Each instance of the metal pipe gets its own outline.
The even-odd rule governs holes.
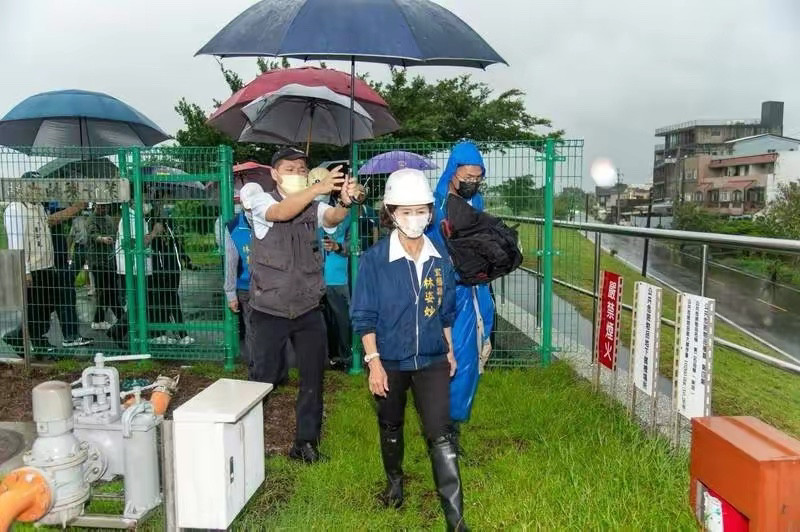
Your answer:
[[[708,255],[709,247],[707,243],[702,246],[701,273],[701,278],[700,295],[705,297],[706,293],[707,278],[708,260]]]
[[[795,364],[770,356],[740,345],[715,336],[714,343],[729,348],[749,357],[760,361],[772,366],[794,373],[800,374],[800,365]],[[558,279],[554,277],[553,282],[589,297],[596,299],[598,296],[586,289]],[[675,327],[675,321],[662,316],[661,323],[671,327]],[[520,269],[538,277],[542,274],[526,267],[520,267]],[[622,302],[621,308],[627,311],[633,310],[632,306]],[[596,324],[594,318],[593,320],[593,343]],[[717,315],[717,317],[725,321],[724,317]],[[596,310],[597,309],[593,309],[593,316]]]
[[[162,483],[164,506],[165,532],[172,532],[177,530],[176,508],[175,501],[174,454],[174,449],[173,445],[174,437],[174,429],[172,420],[164,420],[161,425],[161,437],[162,451],[161,455],[162,463]]]
[[[648,237],[652,239],[660,239],[735,247],[800,254],[800,240],[794,240],[735,235],[674,230],[645,228],[594,223],[584,223],[553,220],[554,227],[636,237]],[[499,216],[504,220],[520,223],[543,224],[545,219],[535,217],[513,216]]]
[[[593,277],[593,290],[590,295],[592,296],[595,301],[599,298],[599,280],[601,259],[602,255],[601,240],[601,233],[597,232],[595,234],[594,274]],[[592,343],[592,360],[594,361],[595,356],[594,347],[597,330],[597,305],[593,303],[592,314],[592,335],[591,339]],[[554,278],[555,283],[560,281]]]

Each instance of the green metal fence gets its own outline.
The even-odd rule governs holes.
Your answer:
[[[486,179],[482,190],[487,211],[499,216],[510,215],[525,215],[545,218],[549,222],[540,227],[531,225],[518,227],[524,258],[523,268],[491,284],[496,306],[495,327],[492,335],[494,352],[489,365],[499,367],[522,367],[549,361],[552,353],[576,348],[580,338],[580,320],[573,308],[553,294],[553,264],[560,244],[569,245],[552,227],[552,219],[573,217],[583,206],[574,191],[581,189],[583,140],[552,140],[501,142],[477,142],[486,166]],[[374,156],[393,151],[408,151],[428,158],[437,168],[426,171],[434,188],[445,167],[454,143],[388,143],[368,142],[357,144],[356,157],[359,168]],[[374,229],[387,175],[358,176],[368,190],[368,199],[361,211],[358,223],[351,224],[352,276],[357,274],[357,255],[366,247],[374,243]],[[580,275],[580,254],[576,248],[569,256],[574,265],[561,264],[568,277]],[[360,342],[353,341],[355,372],[360,360]]]
[[[0,199],[3,209],[2,246],[25,249],[29,273],[27,324],[35,357],[85,355],[98,351],[126,353],[149,353],[158,358],[190,360],[225,360],[231,366],[238,350],[236,324],[222,297],[224,246],[219,244],[222,229],[216,220],[230,220],[233,211],[231,148],[146,148],[106,149],[94,147],[27,150],[0,148]],[[21,352],[20,329],[23,322],[20,312],[2,311],[0,317],[4,355]]]

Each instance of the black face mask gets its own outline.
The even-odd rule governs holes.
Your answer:
[[[459,196],[465,199],[470,199],[479,191],[481,183],[479,182],[466,182],[460,181],[456,190]]]

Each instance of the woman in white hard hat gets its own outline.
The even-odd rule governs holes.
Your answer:
[[[455,315],[455,296],[454,275],[449,259],[423,233],[431,221],[434,200],[427,178],[420,170],[402,169],[391,174],[386,184],[381,222],[393,229],[390,236],[377,243],[364,254],[361,260],[351,310],[353,329],[362,339],[365,355],[364,360],[369,368],[369,387],[377,402],[382,459],[388,483],[382,497],[385,506],[399,507],[403,501],[403,429],[407,390],[412,389],[416,408],[421,419],[430,454],[434,478],[449,530],[464,530],[463,499],[456,447],[453,442],[449,410],[449,383],[457,368],[452,349],[451,328]]]

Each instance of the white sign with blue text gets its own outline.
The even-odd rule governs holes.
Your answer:
[[[704,297],[682,293],[678,295],[677,304],[674,380],[673,385],[675,410],[687,419],[710,415],[710,407],[715,308],[715,300]]]
[[[631,366],[633,383],[637,390],[648,396],[653,396],[657,388],[657,382],[659,359],[660,333],[660,325],[662,313],[662,289],[649,283],[641,282],[636,282],[634,288],[634,296],[631,351],[632,361]]]

